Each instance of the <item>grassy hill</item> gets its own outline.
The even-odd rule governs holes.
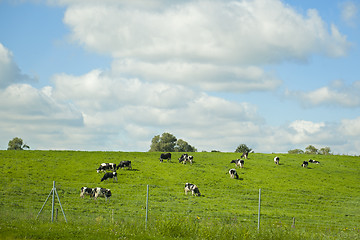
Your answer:
[[[194,165],[179,164],[177,159],[182,153],[173,153],[172,161],[159,163],[159,153],[120,152],[34,151],[0,151],[0,238],[64,239],[82,237],[93,239],[143,239],[328,239],[360,239],[360,158],[351,156],[298,155],[280,154],[250,154],[243,169],[238,169],[239,180],[229,178],[228,170],[236,166],[229,161],[240,157],[238,153],[193,153]],[[133,170],[118,169],[118,182],[109,181],[99,182],[104,173],[97,173],[96,168],[103,162],[112,162],[117,164],[124,160],[132,160]],[[52,188],[53,181],[56,181],[56,187],[68,221],[66,225],[60,210],[56,223],[49,223],[51,211],[51,197],[37,220],[35,218]],[[83,200],[79,196],[82,186],[111,188],[112,194],[111,200],[107,202],[102,197],[95,201],[86,196]],[[199,187],[202,197],[195,197],[184,194],[184,186],[186,182],[194,183]],[[149,200],[147,229],[145,231],[146,197],[147,184],[149,187]],[[261,189],[261,212],[260,231],[257,232],[259,196],[259,189]],[[309,164],[309,168],[302,168],[301,163],[310,158],[320,161],[322,164]],[[273,156],[280,156],[280,165],[274,165]],[[56,200],[55,208],[60,208]],[[295,226],[292,225],[295,217]]]

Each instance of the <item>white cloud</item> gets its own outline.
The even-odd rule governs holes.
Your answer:
[[[127,116],[133,115],[141,121],[148,121],[151,119],[157,119],[159,124],[163,124],[167,122],[187,122],[195,116],[193,115],[205,116],[208,114],[214,115],[218,114],[226,118],[234,118],[246,120],[256,120],[255,107],[245,103],[242,104],[230,102],[220,98],[210,96],[203,92],[197,92],[179,85],[160,83],[155,83],[151,84],[137,79],[127,79],[113,75],[111,72],[104,72],[96,70],[79,77],[62,74],[54,77],[54,85],[55,83],[54,96],[63,101],[70,101],[89,115],[94,112],[113,112],[119,110],[124,110],[123,114]],[[142,114],[149,114],[144,118]],[[160,114],[163,110],[164,114]]]
[[[14,61],[12,52],[8,50],[5,46],[0,43],[0,88],[4,88],[8,86],[13,83],[16,83],[28,81],[32,81],[34,79],[32,79],[28,76],[24,74],[22,74],[20,69]]]
[[[290,7],[277,0],[235,1],[209,1],[203,0],[171,5],[161,11],[133,8],[122,5],[118,6],[102,4],[70,5],[66,11],[64,22],[72,29],[72,38],[92,50],[103,53],[110,54],[116,58],[133,58],[150,61],[162,61],[170,59],[179,59],[197,62],[210,62],[234,64],[253,64],[277,62],[289,59],[305,59],[314,52],[334,56],[341,56],[345,54],[349,46],[345,37],[340,34],[335,26],[331,26],[329,33],[326,25],[315,10],[309,10],[306,17],[297,13]]]
[[[113,68],[115,72],[128,76],[139,77],[144,80],[156,82],[163,82],[183,84],[187,86],[194,87],[207,91],[219,91],[244,92],[257,90],[258,91],[266,91],[277,88],[282,83],[273,74],[267,73],[261,68],[254,66],[237,67],[235,66],[221,66],[210,63],[202,63],[180,62],[173,61],[163,62],[142,62],[128,59],[114,61]]]
[[[14,123],[18,122],[19,123],[40,124],[44,123],[51,124],[55,126],[59,125],[82,126],[82,115],[72,106],[63,104],[57,101],[50,96],[48,87],[40,90],[34,88],[27,84],[12,84],[12,85],[3,90],[0,91],[0,102],[5,103],[0,106],[0,115],[2,116],[1,123],[6,121]]]
[[[61,3],[67,5],[64,21],[71,29],[70,39],[90,50],[103,54],[111,55],[114,59],[112,71],[127,78],[131,77],[153,82],[163,82],[180,84],[206,91],[240,92],[257,91],[272,91],[282,83],[275,74],[264,71],[259,65],[290,60],[305,60],[315,53],[335,57],[345,55],[350,45],[334,25],[327,26],[316,11],[311,9],[303,16],[287,5],[278,0],[234,1],[203,0],[197,1],[174,1],[170,3],[163,1],[150,1],[143,7],[139,7],[140,1],[80,1],[67,0]]]
[[[341,10],[341,16],[343,20],[344,21],[348,24],[350,25],[354,25],[357,18],[358,12],[358,5],[354,3],[356,2],[350,1],[345,1],[347,2],[343,2],[340,6]]]
[[[234,132],[243,135],[264,121],[258,114],[255,106],[247,103],[237,103],[209,95],[203,92],[197,92],[179,85],[168,83],[150,83],[134,79],[126,79],[113,74],[115,73],[96,70],[82,76],[57,75],[53,80],[55,85],[53,95],[59,101],[70,101],[84,114],[84,125],[87,130],[103,129],[109,133],[108,139],[116,135],[127,139],[128,144],[149,141],[141,150],[147,151],[150,145],[150,141],[152,137],[163,132],[168,131],[194,145],[198,142],[205,149],[205,143],[213,144],[214,139],[219,139],[223,142],[233,138]],[[115,148],[115,141],[110,145]],[[211,139],[205,136],[212,136]]]
[[[320,129],[326,125],[323,123],[314,123],[310,121],[300,120],[296,120],[290,124],[290,127],[294,129],[297,133],[302,134],[314,134],[319,132],[320,131],[322,130]]]
[[[345,136],[354,137],[359,137],[360,135],[360,117],[359,117],[355,119],[344,119],[342,120],[339,128],[341,133],[347,135]]]
[[[0,100],[3,104],[0,105],[0,133],[3,141],[11,139],[15,137],[20,137],[33,149],[70,149],[76,146],[74,143],[75,136],[69,136],[78,128],[82,128],[83,124],[83,119],[82,115],[74,106],[56,101],[51,95],[51,87],[46,87],[39,90],[27,84],[13,84],[4,89],[0,89]]]
[[[360,88],[360,81],[355,81],[349,86],[345,86],[344,81],[335,81],[329,86],[325,86],[310,92],[293,91],[287,90],[285,93],[286,96],[297,99],[305,106],[310,107],[325,105],[335,105],[343,107],[351,108],[355,108],[360,107],[360,98],[359,94]]]

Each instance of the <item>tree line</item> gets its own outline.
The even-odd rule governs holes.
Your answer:
[[[320,149],[318,149],[312,145],[310,145],[305,148],[305,151],[300,149],[296,149],[290,150],[287,152],[290,154],[312,154],[327,155],[332,155],[330,147],[324,147]]]
[[[197,152],[197,149],[184,140],[182,139],[177,139],[173,134],[165,132],[161,136],[157,135],[152,138],[149,152]],[[290,154],[311,154],[328,155],[332,155],[330,147],[325,147],[318,149],[312,145],[310,145],[305,148],[305,151],[300,149],[295,149],[287,151]],[[22,139],[18,137],[16,137],[9,141],[7,150],[18,150],[31,149],[28,145],[24,143]],[[248,153],[253,150],[245,144],[240,144],[235,151],[237,153],[243,153],[247,152]],[[213,150],[211,152],[217,152],[219,151]]]
[[[164,132],[161,136],[159,135],[154,136],[152,139],[149,152],[197,152],[197,149],[193,146],[192,146],[185,141],[181,139],[177,139],[174,135]]]

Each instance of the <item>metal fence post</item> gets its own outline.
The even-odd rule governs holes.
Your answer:
[[[52,192],[53,193],[52,198],[52,205],[51,220],[53,223],[54,219],[54,210],[55,196],[55,181],[53,181],[53,185]]]
[[[259,198],[258,213],[258,232],[260,229],[260,217],[261,203],[261,189],[259,189]]]
[[[146,205],[146,211],[145,226],[145,231],[147,228],[148,214],[148,206],[149,192],[149,185],[147,185],[147,190]]]
[[[45,201],[36,218],[36,220],[42,211],[48,200],[52,193],[52,207],[51,218],[51,222],[55,221],[54,220],[54,212],[55,196],[56,193],[57,198],[63,214],[66,222],[67,224],[67,220],[63,209],[61,204],[60,199],[55,187],[55,181],[53,181],[53,187]],[[57,220],[58,210],[57,208],[56,216],[56,220]]]

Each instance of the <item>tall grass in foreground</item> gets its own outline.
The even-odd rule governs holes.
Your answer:
[[[111,239],[205,239],[209,240],[214,239],[224,240],[235,239],[257,239],[261,240],[278,239],[290,240],[315,239],[319,240],[346,239],[360,239],[360,229],[344,229],[341,231],[335,231],[332,229],[307,232],[303,229],[297,229],[290,226],[269,225],[265,225],[258,231],[255,226],[243,225],[235,222],[231,223],[225,223],[217,220],[180,218],[176,216],[165,219],[156,219],[147,225],[147,230],[143,223],[143,219],[139,219],[112,221],[101,216],[98,217],[92,221],[80,221],[69,223],[62,221],[52,223],[47,220],[34,220],[33,216],[27,219],[25,215],[23,216],[18,216],[17,219],[11,218],[6,219],[6,216],[1,216],[0,225],[0,239],[103,239],[101,240]]]

